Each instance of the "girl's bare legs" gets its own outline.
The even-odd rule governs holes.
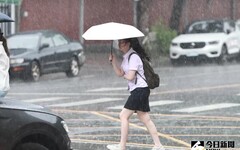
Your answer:
[[[163,145],[160,142],[158,135],[158,133],[155,125],[150,118],[149,114],[150,113],[146,112],[137,111],[137,114],[139,118],[144,124],[148,130],[154,142],[155,146],[161,147]]]
[[[129,123],[129,119],[132,115],[134,112],[134,111],[126,109],[127,108],[123,108],[120,114],[121,126],[121,137],[120,144],[122,148],[122,150],[125,150],[126,148],[126,144],[128,137]]]

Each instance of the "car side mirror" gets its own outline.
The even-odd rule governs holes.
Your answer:
[[[40,50],[44,49],[45,48],[49,47],[49,44],[45,43],[41,45],[39,49]]]

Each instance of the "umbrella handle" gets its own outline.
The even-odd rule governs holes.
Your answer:
[[[113,40],[111,44],[110,54],[112,55],[113,44]]]
[[[111,57],[113,55],[112,52],[113,46],[113,42],[112,40],[110,51],[110,53]],[[112,62],[112,60],[109,61]]]

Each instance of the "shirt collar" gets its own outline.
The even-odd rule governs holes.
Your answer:
[[[135,52],[131,47],[128,52],[123,55],[123,57],[124,59],[128,58],[131,53]]]

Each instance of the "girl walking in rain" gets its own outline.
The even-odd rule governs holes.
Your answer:
[[[141,46],[137,38],[132,38],[128,39],[118,40],[118,45],[121,52],[123,52],[123,59],[122,63],[120,67],[118,66],[116,58],[111,54],[108,59],[111,61],[113,68],[117,76],[122,77],[128,81],[128,87],[131,94],[125,104],[124,107],[120,113],[121,127],[121,139],[119,144],[107,145],[107,148],[111,150],[126,150],[126,144],[128,136],[129,124],[129,120],[133,113],[137,113],[137,115],[141,122],[143,122],[150,134],[153,140],[155,145],[151,150],[164,150],[164,148],[160,142],[155,124],[152,121],[149,114],[150,111],[149,102],[150,89],[149,89],[147,84],[142,77],[146,78],[144,75],[143,64],[140,58],[145,58],[149,60],[151,59],[147,55],[144,50]],[[130,54],[134,52],[138,54],[132,54],[129,59]],[[141,76],[136,73],[138,72]]]

